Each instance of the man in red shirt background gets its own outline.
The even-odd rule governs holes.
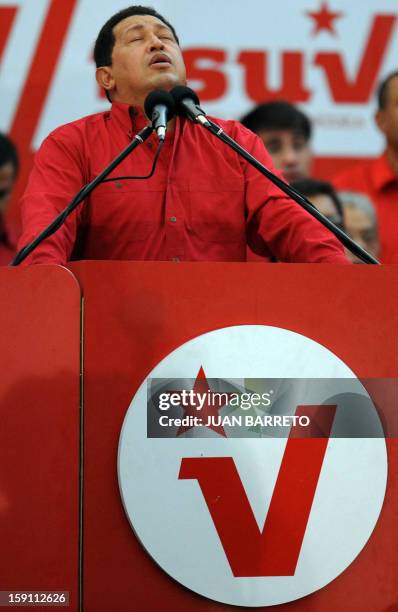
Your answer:
[[[154,177],[143,181],[122,179],[100,185],[55,234],[49,238],[29,257],[28,262],[65,264],[69,259],[140,259],[186,261],[245,261],[247,244],[260,255],[274,255],[281,261],[347,263],[342,247],[331,233],[233,152],[198,125],[178,117],[169,123],[167,136]],[[39,149],[22,203],[23,234],[19,246],[24,246],[36,237],[65,207],[82,186],[98,175],[148,121],[142,110],[146,96],[155,89],[169,90],[186,81],[185,68],[177,36],[172,26],[154,10],[146,7],[129,7],[110,18],[100,31],[95,45],[96,77],[112,103],[111,111],[86,117],[54,130]],[[112,178],[147,174],[152,165],[156,141],[154,133],[151,139],[135,151],[112,174]],[[260,139],[237,122],[219,121],[224,130],[267,166],[272,168],[272,162]]]
[[[375,117],[377,126],[385,138],[385,149],[382,155],[376,159],[364,162],[346,170],[335,177],[333,182],[337,189],[345,191],[358,192],[367,195],[376,207],[378,219],[380,236],[380,263],[398,263],[398,70],[387,76],[380,85],[378,91],[378,109]]]
[[[19,160],[17,150],[13,142],[5,134],[0,134],[0,265],[8,265],[16,254],[17,240],[17,233],[14,227],[10,224],[6,218],[6,213],[10,200],[13,187],[17,177],[19,166]]]

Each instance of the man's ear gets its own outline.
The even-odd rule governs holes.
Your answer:
[[[113,89],[115,84],[112,72],[111,66],[105,66],[96,68],[96,80],[99,86],[109,92]]]
[[[375,118],[375,122],[379,130],[383,133],[385,133],[386,125],[386,121],[385,112],[381,109],[376,112],[374,118]]]

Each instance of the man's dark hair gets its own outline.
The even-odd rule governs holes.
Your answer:
[[[377,92],[378,109],[383,110],[386,104],[388,92],[388,86],[390,82],[394,77],[398,77],[398,71],[394,71],[388,75],[383,79],[379,85]]]
[[[113,28],[121,21],[129,17],[139,15],[147,15],[155,17],[161,21],[170,29],[179,45],[179,40],[173,26],[160,14],[154,8],[138,5],[131,6],[118,12],[108,19],[108,20],[102,27],[96,39],[94,50],[94,59],[97,67],[112,65],[112,53],[115,42],[115,38],[113,32]]]
[[[253,132],[257,133],[261,130],[291,130],[299,133],[303,135],[307,142],[311,136],[311,124],[309,118],[300,110],[295,106],[286,101],[280,100],[263,103],[257,106],[241,119],[241,123]]]
[[[17,150],[15,145],[8,136],[0,133],[0,167],[4,166],[5,164],[10,163],[14,166],[15,170],[15,174],[17,174],[19,169],[19,159]]]
[[[309,178],[296,181],[292,183],[292,187],[293,187],[311,200],[311,196],[321,195],[320,194],[329,196],[334,203],[339,216],[343,221],[343,206],[332,184],[330,182]]]

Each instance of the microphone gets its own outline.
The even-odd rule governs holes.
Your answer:
[[[174,100],[168,92],[161,90],[154,90],[145,98],[144,107],[145,113],[151,120],[153,129],[156,130],[159,140],[163,142],[165,138],[167,126],[167,122],[175,116],[175,105]]]
[[[210,126],[210,122],[206,119],[206,115],[199,105],[199,98],[193,90],[185,86],[177,86],[172,89],[170,93],[174,100],[177,113],[188,117],[191,121],[200,123],[205,126]]]

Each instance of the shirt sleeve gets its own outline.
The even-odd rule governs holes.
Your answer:
[[[279,261],[294,263],[327,263],[350,264],[345,255],[344,248],[333,234],[307,211],[289,197],[251,165],[242,160],[242,166],[245,177],[245,192],[247,223],[247,240],[250,247],[257,254],[269,257],[274,255]],[[235,137],[239,143],[264,165],[284,181],[284,176],[273,167],[272,160],[261,140],[238,123],[238,128]]]
[[[18,245],[19,250],[26,246],[42,232],[67,206],[86,181],[82,154],[79,150],[77,136],[68,135],[65,125],[51,134],[47,137],[36,154],[33,166],[25,192],[20,202],[23,228]],[[51,236],[44,240],[21,264],[36,264],[40,263],[65,265],[70,258],[76,239],[78,227],[82,217],[83,202],[71,214],[60,228]]]

